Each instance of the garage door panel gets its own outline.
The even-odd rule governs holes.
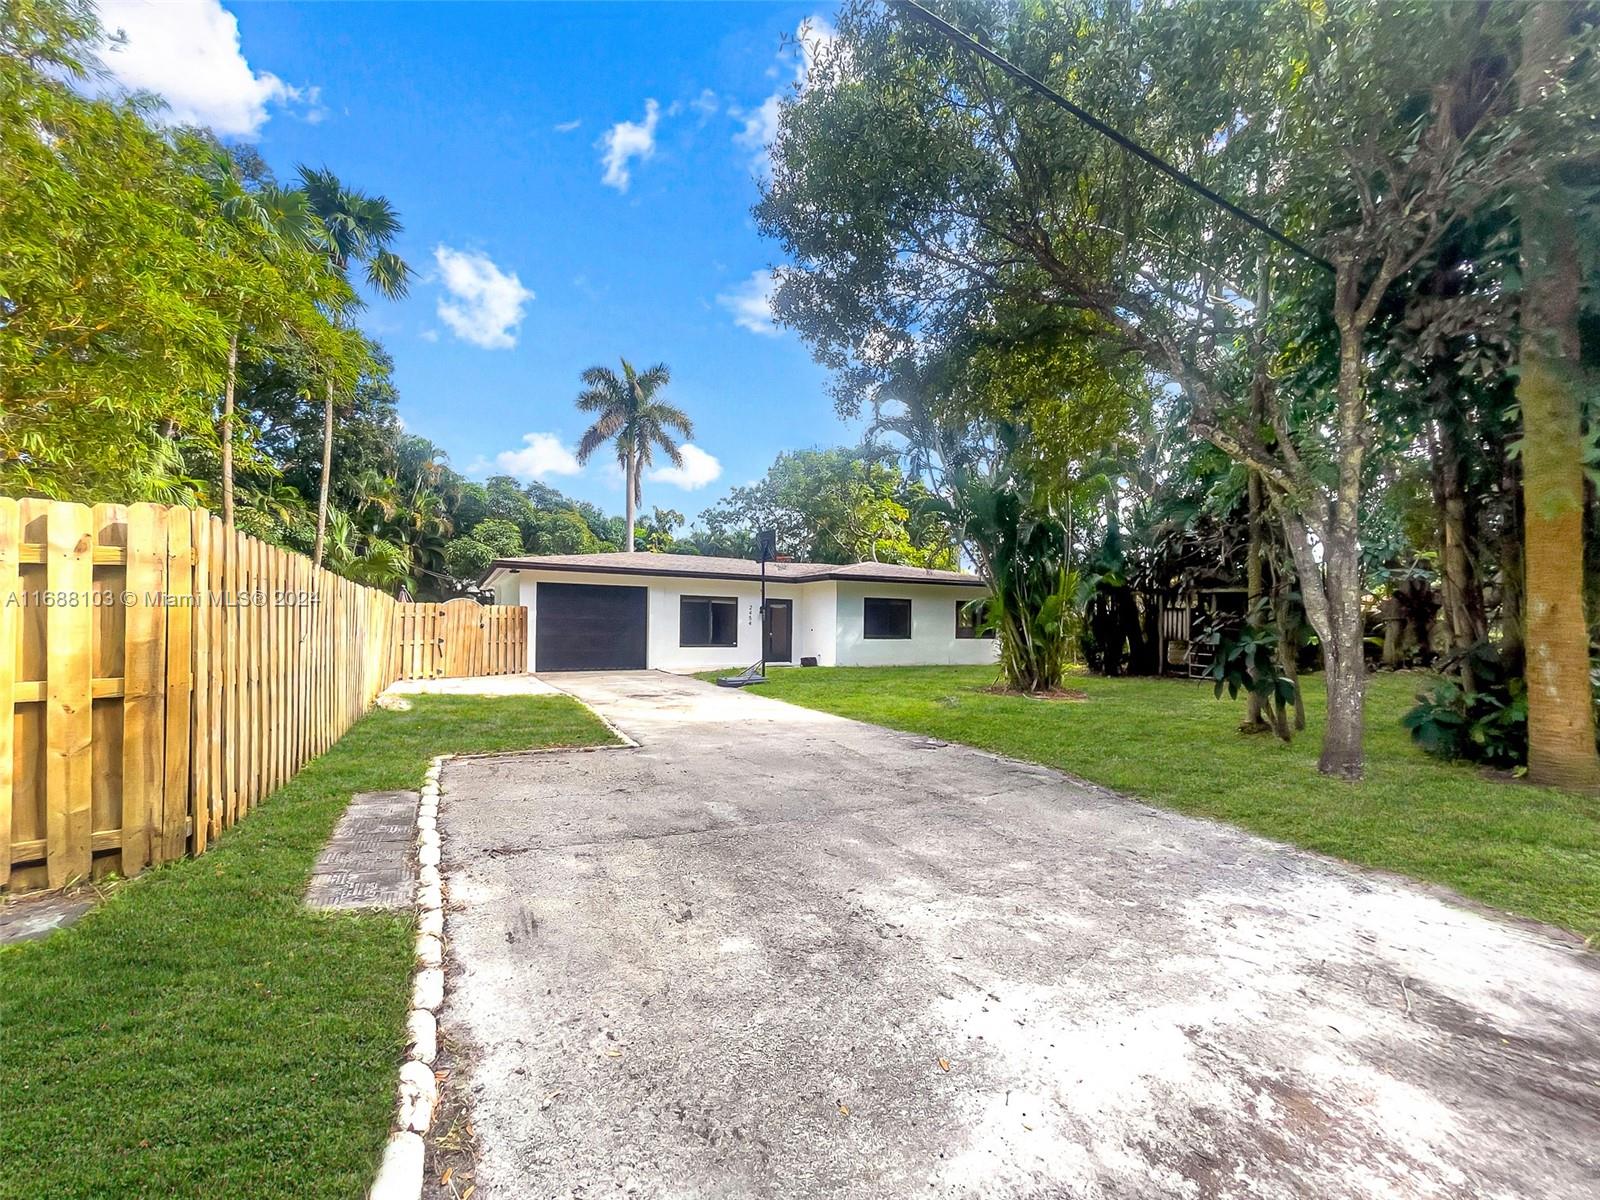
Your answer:
[[[640,587],[539,582],[537,589],[535,620],[536,671],[644,669],[647,665],[647,588]]]

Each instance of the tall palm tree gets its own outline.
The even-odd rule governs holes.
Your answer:
[[[682,454],[673,433],[686,440],[693,437],[692,423],[684,411],[656,397],[671,379],[667,365],[658,364],[641,373],[623,358],[621,376],[606,366],[593,366],[581,375],[585,388],[575,402],[581,411],[596,414],[596,419],[579,441],[577,459],[584,464],[600,446],[613,441],[624,476],[626,496],[626,550],[634,551],[635,516],[642,497],[642,473],[653,461],[654,449],[659,448],[675,466],[682,466]]]
[[[1571,204],[1555,178],[1525,188],[1521,197],[1522,273],[1520,372],[1517,386],[1524,431],[1522,457],[1526,605],[1525,638],[1530,780],[1538,783],[1600,795],[1600,757],[1596,753],[1583,566],[1584,478],[1579,316],[1582,278],[1580,239]],[[1533,111],[1546,91],[1559,87],[1572,25],[1569,6],[1547,1],[1528,5],[1523,16],[1523,56],[1518,79],[1523,108]]]
[[[403,228],[391,203],[384,197],[370,195],[344,185],[330,170],[299,167],[301,186],[319,223],[320,243],[334,269],[345,276],[356,262],[364,265],[367,285],[386,299],[399,299],[409,291],[410,268],[388,246]],[[324,549],[331,473],[335,383],[331,370],[325,381],[322,463],[318,502],[314,562],[320,567]],[[332,318],[337,325],[344,313],[336,307]]]
[[[233,249],[247,255],[264,269],[270,269],[290,251],[311,249],[316,238],[316,223],[305,192],[268,185],[251,191],[240,177],[233,159],[219,150],[212,163],[207,177],[213,201],[221,214],[238,235]],[[223,521],[229,530],[234,527],[234,416],[240,337],[247,320],[246,306],[241,299],[230,332],[220,430]]]

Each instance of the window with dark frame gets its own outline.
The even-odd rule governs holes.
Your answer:
[[[867,597],[863,602],[863,635],[864,639],[887,640],[909,640],[912,636],[912,602],[908,599]]]
[[[680,598],[680,647],[735,647],[738,643],[738,603],[737,598],[684,596]]]
[[[983,639],[993,639],[995,634],[992,628],[982,632],[978,629],[985,605],[984,600],[970,601],[957,600],[956,605],[956,617],[955,636],[958,640]]]

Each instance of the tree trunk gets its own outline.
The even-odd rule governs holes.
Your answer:
[[[235,390],[238,356],[238,333],[236,327],[230,336],[221,431],[221,456],[223,520],[225,528],[231,531],[234,526],[234,457],[233,452],[235,397]]]
[[[1325,540],[1320,563],[1305,520],[1291,508],[1280,505],[1281,522],[1295,565],[1307,617],[1321,644],[1325,662],[1324,679],[1327,714],[1319,771],[1348,780],[1360,780],[1363,769],[1364,695],[1365,677],[1360,579],[1359,544],[1353,526],[1354,514],[1335,523],[1335,531]]]
[[[1337,395],[1339,438],[1337,490],[1326,512],[1320,571],[1308,543],[1294,549],[1308,614],[1316,625],[1319,612],[1325,629],[1318,628],[1325,656],[1326,724],[1318,769],[1324,774],[1352,781],[1362,778],[1364,763],[1363,747],[1365,671],[1359,529],[1361,479],[1367,436],[1362,336],[1381,291],[1376,282],[1366,301],[1354,302],[1355,275],[1346,267],[1341,269],[1335,313],[1340,332]]]
[[[1264,592],[1263,552],[1263,495],[1262,482],[1259,472],[1252,469],[1248,472],[1247,506],[1248,533],[1246,575],[1247,597],[1247,620],[1250,628],[1258,633],[1264,628],[1265,622],[1260,603]],[[1252,691],[1247,702],[1247,712],[1243,727],[1246,731],[1256,731],[1264,726],[1261,698]],[[1254,415],[1259,424],[1260,415],[1257,411]]]
[[[1323,638],[1327,716],[1319,769],[1324,774],[1353,781],[1362,778],[1364,762],[1363,746],[1365,669],[1362,618],[1359,587],[1353,582],[1330,588],[1331,637]],[[1354,575],[1347,564],[1330,562],[1328,575]]]
[[[1292,610],[1292,601],[1280,592],[1276,604],[1276,613],[1279,653],[1283,671],[1293,688],[1294,730],[1303,731],[1306,726],[1304,700],[1298,674],[1298,660],[1300,623]]]
[[[1583,483],[1579,377],[1579,250],[1572,212],[1554,182],[1525,190],[1520,203],[1523,285],[1518,393],[1524,427],[1523,454],[1526,657],[1530,781],[1600,794],[1600,757],[1596,751],[1588,636],[1583,597]],[[1523,19],[1523,61],[1517,74],[1522,106],[1532,108],[1555,78],[1570,13],[1567,5],[1546,0],[1529,5]]]
[[[1384,630],[1381,663],[1385,669],[1395,670],[1401,666],[1401,624],[1400,605],[1396,595],[1392,594],[1383,601],[1380,612]]]
[[[320,568],[323,562],[328,511],[333,437],[334,411],[334,384],[331,377],[326,381],[324,411],[322,457],[313,566]]]
[[[1247,491],[1247,561],[1246,566],[1247,620],[1251,629],[1258,633],[1265,627],[1265,613],[1263,609],[1266,506],[1263,479],[1259,470],[1248,468]],[[1250,346],[1254,361],[1250,393],[1251,420],[1258,430],[1266,424],[1267,392],[1271,384],[1263,342],[1265,323],[1270,308],[1271,278],[1267,257],[1263,255],[1258,261],[1254,319]],[[1247,703],[1247,712],[1243,728],[1249,732],[1259,731],[1263,725],[1261,699],[1252,692]],[[1258,170],[1258,187],[1266,182]]]
[[[1440,521],[1439,543],[1441,570],[1441,590],[1446,628],[1450,638],[1450,651],[1459,654],[1486,638],[1486,619],[1470,549],[1467,499],[1459,435],[1445,418],[1436,422],[1432,445],[1435,495]],[[1472,680],[1465,678],[1466,687],[1471,690]]]
[[[635,547],[635,537],[634,532],[636,509],[635,499],[636,478],[638,467],[635,450],[630,449],[627,453],[627,463],[625,471],[626,546],[626,550],[631,553]]]
[[[1499,654],[1505,671],[1516,676],[1525,676],[1524,567],[1521,539],[1525,521],[1522,509],[1522,487],[1517,460],[1508,455],[1503,460],[1501,488],[1509,509],[1509,521],[1499,540],[1498,562]]]

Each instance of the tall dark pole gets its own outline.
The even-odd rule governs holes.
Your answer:
[[[766,678],[765,665],[766,643],[768,632],[768,620],[766,590],[766,565],[769,559],[776,557],[776,530],[758,530],[756,534],[758,557],[760,563],[761,597],[760,607],[761,623],[760,636],[761,648],[759,669],[762,680]]]

